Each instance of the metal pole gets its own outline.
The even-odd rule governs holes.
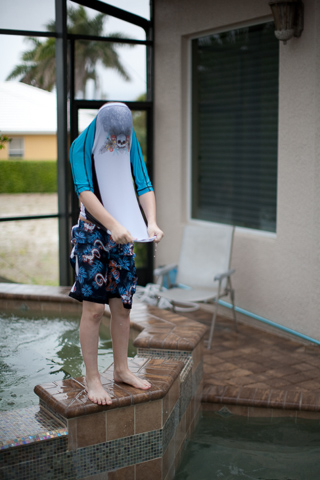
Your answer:
[[[68,178],[69,176],[68,161],[68,143],[67,96],[67,15],[66,0],[55,0],[56,22],[56,80],[57,102],[57,148],[58,156],[57,160],[58,182],[58,202],[59,224],[59,271],[60,285],[70,285],[70,278],[69,257],[70,243],[69,206]]]
[[[154,47],[153,43],[154,37],[154,7],[153,0],[150,0],[150,23],[146,32],[146,36],[147,40],[152,42],[152,44],[147,46],[147,53],[146,57],[147,65],[147,101],[151,103],[151,109],[147,109],[147,148],[148,170],[152,183],[153,183],[154,179],[153,171],[154,173],[153,156],[154,152],[153,137],[153,132],[154,128],[153,123],[153,118],[154,114],[153,109],[154,81]],[[147,245],[147,262],[146,283],[153,281],[154,257],[154,244]]]
[[[75,105],[75,42],[74,38],[69,38],[69,89],[70,113],[69,111],[70,119],[70,145],[79,134],[78,123],[78,109]],[[72,225],[75,225],[77,223],[77,219],[79,215],[79,201],[71,181],[71,188],[70,192],[71,198],[71,213]]]

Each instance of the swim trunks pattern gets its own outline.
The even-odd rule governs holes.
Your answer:
[[[132,306],[132,297],[136,289],[137,279],[134,259],[133,244],[120,245],[115,243],[112,238],[107,232],[93,224],[79,220],[78,224],[73,227],[72,232],[72,241],[73,247],[70,258],[71,264],[75,271],[76,276],[75,281],[69,295],[74,298],[80,301],[84,300],[104,304],[109,303],[109,299],[114,297],[121,298],[125,308],[130,309]]]

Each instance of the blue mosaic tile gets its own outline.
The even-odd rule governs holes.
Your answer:
[[[203,376],[203,362],[202,359],[199,363],[198,367],[196,369],[193,374],[192,381],[192,397],[194,397],[202,380]]]
[[[56,438],[56,439],[43,442],[35,443],[14,448],[7,449],[0,452],[0,467],[8,467],[14,465],[18,463],[23,463],[35,458],[40,459],[42,458],[47,459],[67,452],[68,445],[68,441],[67,437]]]
[[[33,406],[28,408],[3,412],[0,412],[0,450],[11,448],[51,439],[67,435],[67,431],[66,427],[45,412],[38,406]]]
[[[169,350],[161,349],[152,349],[138,348],[137,351],[139,357],[152,358],[160,358],[167,357],[174,360],[183,361],[187,360],[192,357],[192,352],[190,351]]]
[[[187,409],[192,397],[192,373],[191,369],[185,379],[185,381],[180,384],[180,409],[179,413],[180,417],[179,416],[180,420]]]
[[[163,452],[166,450],[171,440],[172,439],[179,424],[179,417],[180,403],[178,400],[172,411],[166,423],[163,428],[162,443],[163,441]]]
[[[128,466],[158,458],[162,456],[162,430],[157,430],[136,435],[80,449],[74,452],[74,465],[77,477],[79,479],[98,474],[107,471],[116,470]]]
[[[1,478],[4,480],[39,480],[37,479],[46,480],[75,480],[77,479],[72,461],[72,454],[68,453],[64,453],[50,458],[36,458],[27,462],[23,462],[6,467],[1,470]]]

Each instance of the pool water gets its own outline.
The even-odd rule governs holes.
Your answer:
[[[212,412],[204,412],[191,438],[186,444],[175,480],[233,480],[237,479],[254,480],[320,480],[320,420],[295,419],[290,417],[282,418],[253,418],[231,415],[222,416]]]
[[[62,317],[43,315],[39,316],[26,314],[22,316],[15,314],[2,314],[0,320],[0,411],[6,411],[11,409],[22,408],[38,404],[39,400],[33,391],[35,385],[84,375],[85,371],[79,339],[79,317]],[[112,345],[109,329],[102,324],[100,331],[100,336],[98,354],[99,368],[102,372],[113,362]],[[129,347],[129,356],[134,356],[136,351],[130,342]]]

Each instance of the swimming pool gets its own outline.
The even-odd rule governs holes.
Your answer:
[[[28,407],[39,403],[39,399],[33,392],[35,385],[84,375],[85,371],[79,339],[79,316],[62,316],[44,314],[44,315],[25,312],[23,315],[10,313],[2,314],[0,318],[0,329],[1,333],[0,348],[0,411],[5,411],[13,409]],[[100,329],[100,337],[98,355],[100,372],[104,370],[113,362],[112,345],[109,329],[103,322]],[[129,349],[129,356],[133,356],[137,353],[130,340]]]
[[[203,412],[200,420],[192,436],[185,446],[180,466],[174,480],[241,480],[318,480],[320,476],[320,420],[296,419],[287,417],[273,418],[260,417],[254,418],[229,414],[226,409],[224,414],[213,412]]]

